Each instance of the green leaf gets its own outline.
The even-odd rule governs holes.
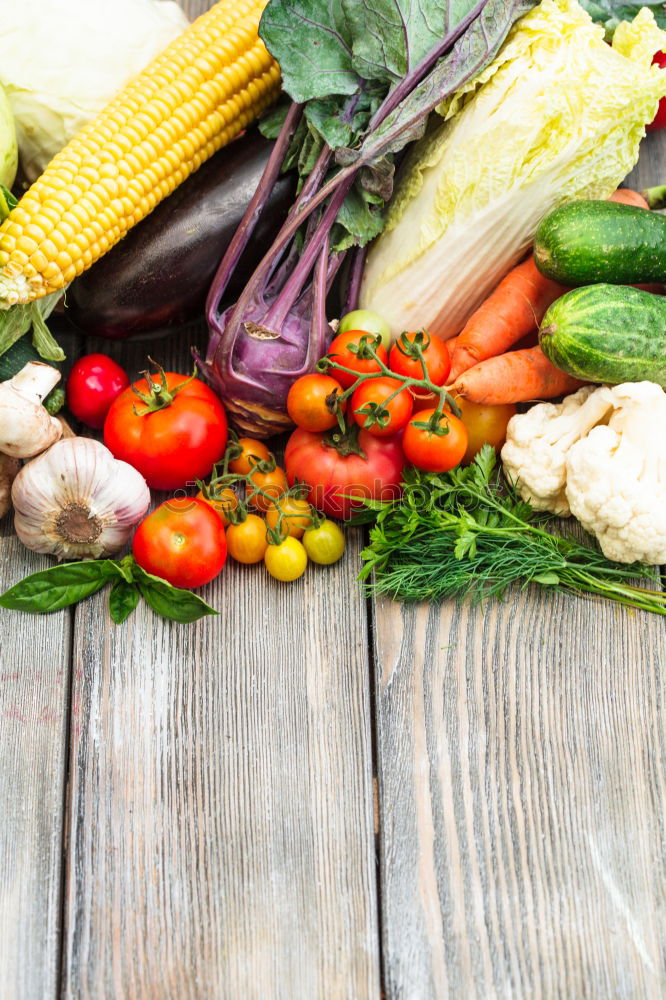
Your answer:
[[[6,186],[0,183],[0,223],[8,216],[10,212],[18,203],[17,199]]]
[[[138,587],[135,583],[129,583],[123,579],[121,580],[116,580],[111,589],[109,596],[109,607],[110,615],[115,624],[122,624],[133,611],[136,607],[140,598],[140,591]]]
[[[400,80],[418,65],[428,53],[441,41],[442,37],[474,7],[474,0],[342,0],[342,7],[347,17],[353,37],[353,66],[360,76],[369,80],[384,80],[392,84]]]
[[[346,16],[339,0],[270,0],[261,18],[259,33],[266,46],[281,67],[283,87],[294,100],[300,103],[316,98],[324,98],[333,95],[351,95],[358,89],[359,79],[352,62],[352,38]]]
[[[555,572],[547,572],[535,575],[530,578],[530,582],[537,583],[546,586],[557,586],[561,583],[560,578]]]
[[[97,592],[116,575],[116,570],[111,560],[102,559],[60,564],[30,575],[0,595],[0,607],[34,613],[41,613],[59,610],[77,602]]]
[[[144,598],[153,611],[165,618],[179,623],[186,624],[193,622],[206,615],[215,615],[219,613],[197,595],[188,590],[176,588],[163,579],[148,573],[135,564],[133,571],[135,579]]]

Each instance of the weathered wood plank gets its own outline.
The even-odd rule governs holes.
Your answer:
[[[56,996],[60,954],[60,925],[64,791],[66,778],[71,632],[71,612],[67,610],[46,616],[31,616],[0,609],[0,1000],[30,1000]],[[51,566],[54,560],[27,551],[14,535],[11,514],[0,521],[0,593],[30,573]],[[74,350],[74,341],[66,339],[68,353]]]
[[[377,749],[380,810],[380,890],[386,995],[391,1000],[479,1000],[649,998],[666,994],[666,837],[665,711],[666,628],[662,619],[596,602],[530,591],[484,607],[408,607],[381,600],[375,607]],[[660,181],[666,172],[666,143],[652,135],[630,180],[639,187]]]
[[[231,564],[204,593],[221,614],[189,627],[170,625],[141,607],[122,628],[110,625],[103,595],[78,607],[74,648],[74,704],[67,854],[64,985],[66,997],[201,998],[260,1000],[374,1000],[379,994],[371,772],[368,646],[365,604],[355,583],[360,537],[350,533],[346,559],[330,570],[310,566],[303,580],[289,586],[272,582],[261,566],[246,568]],[[118,353],[135,371],[141,368],[146,345]],[[161,345],[150,344],[151,353],[166,360]]]

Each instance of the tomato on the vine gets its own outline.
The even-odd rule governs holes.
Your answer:
[[[280,497],[287,492],[288,488],[287,478],[284,469],[279,466],[265,472],[258,468],[254,469],[246,484],[247,496],[247,501],[254,509],[265,513],[271,505],[273,500]],[[253,493],[253,488],[263,491],[268,496],[263,496],[261,492]]]
[[[104,442],[115,457],[130,464],[142,474],[151,488],[166,490],[179,489],[198,479],[205,479],[224,452],[227,444],[227,421],[222,403],[209,387],[200,380],[177,373],[165,372],[160,369],[157,379],[152,375],[139,380],[120,394],[111,405],[104,424]]]
[[[355,498],[394,500],[400,497],[402,474],[405,461],[399,437],[379,438],[354,425],[348,436],[337,441],[324,433],[315,434],[298,428],[292,432],[285,449],[285,466],[290,484],[297,482],[305,484],[309,489],[307,498],[311,504],[331,517],[347,520],[361,504]]]
[[[293,423],[306,430],[316,432],[331,429],[338,424],[336,398],[342,394],[342,386],[338,380],[326,374],[307,374],[297,379],[290,388],[286,401],[287,411]],[[346,408],[346,399],[341,405],[342,413]]]
[[[270,459],[271,454],[265,443],[259,440],[248,437],[239,437],[236,442],[241,450],[237,457],[229,461],[229,471],[235,474],[248,475],[255,464],[259,461],[266,461]]]
[[[90,427],[97,429],[102,428],[109,409],[116,398],[130,383],[129,377],[123,368],[107,355],[100,353],[92,353],[79,358],[74,364],[68,376],[65,387],[67,407],[75,418]]]
[[[208,583],[220,573],[226,560],[227,550],[223,523],[211,507],[199,499],[188,497],[171,498],[162,503],[138,525],[133,538],[132,551],[137,564],[147,572],[165,579],[175,587],[193,589]]]
[[[288,536],[279,545],[269,544],[266,549],[264,556],[264,562],[269,574],[279,581],[290,582],[300,577],[305,571],[307,564],[307,553],[301,542],[294,537]]]
[[[332,341],[326,356],[335,362],[352,370],[353,374],[341,371],[333,366],[329,370],[329,374],[346,389],[352,386],[359,374],[370,374],[380,372],[382,367],[374,357],[363,357],[364,348],[369,347],[373,349],[377,357],[383,364],[387,364],[388,356],[386,349],[377,336],[362,330],[349,330],[343,333],[339,333]],[[359,348],[361,356],[349,349],[353,346]]]
[[[302,542],[309,558],[314,562],[321,565],[329,565],[338,561],[343,554],[345,547],[345,539],[343,533],[338,525],[327,517],[318,526],[307,529],[302,538]]]
[[[506,432],[509,420],[517,411],[516,404],[489,405],[472,403],[460,396],[456,401],[461,411],[461,418],[465,426],[468,437],[468,445],[462,460],[464,464],[471,462],[474,457],[484,444],[489,444],[499,452],[506,438]]]
[[[415,412],[405,428],[403,438],[403,450],[408,461],[422,471],[441,472],[449,471],[461,462],[467,447],[467,431],[462,421],[446,410],[441,413],[437,422],[437,429],[429,426],[437,410],[433,409]]]
[[[412,414],[413,406],[413,398],[408,388],[400,388],[402,384],[399,380],[384,376],[363,381],[354,391],[351,398],[351,408],[354,419],[359,426],[365,428],[372,436],[383,437],[392,436],[404,427]]]
[[[264,521],[259,515],[250,513],[242,522],[230,524],[227,530],[226,538],[229,555],[236,561],[245,564],[254,564],[259,562],[263,559],[268,543],[266,535],[266,525]]]
[[[236,510],[239,504],[239,498],[235,491],[230,487],[214,487],[208,489],[208,496],[203,490],[199,490],[196,495],[196,498],[208,504],[217,514],[225,527],[230,523],[228,514],[232,511]]]
[[[412,333],[405,333],[400,336],[391,349],[389,356],[389,368],[397,374],[411,378],[423,379],[423,371],[420,359],[407,353],[409,344],[419,344],[421,348],[429,379],[434,385],[444,386],[451,368],[451,360],[449,350],[446,342],[435,336],[422,331]]]
[[[278,528],[278,523],[284,535],[288,534],[296,538],[301,538],[303,534],[312,524],[312,514],[310,505],[306,500],[293,496],[285,495],[269,505],[265,515],[267,526],[274,531]]]

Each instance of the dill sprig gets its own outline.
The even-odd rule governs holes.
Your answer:
[[[409,470],[405,476],[403,497],[390,502],[368,501],[362,520],[373,520],[369,544],[362,553],[363,567],[359,578],[366,580],[369,591],[403,601],[501,598],[510,586],[536,584],[585,596],[597,595],[630,607],[666,615],[666,593],[633,584],[637,578],[659,585],[659,572],[644,564],[619,564],[606,559],[594,539],[582,541],[568,533],[555,534],[548,529],[556,519],[550,513],[537,511],[519,497],[513,485],[501,474],[494,449],[486,444],[469,466],[438,475]]]

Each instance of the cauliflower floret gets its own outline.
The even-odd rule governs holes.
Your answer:
[[[539,403],[525,413],[514,415],[508,424],[506,441],[501,451],[504,471],[515,484],[520,495],[536,509],[550,511],[560,516],[568,516],[570,512],[569,503],[565,492],[567,455],[573,444],[583,437],[596,425],[607,418],[614,404],[609,388],[603,386],[584,386],[558,404]]]
[[[597,426],[570,448],[566,461],[566,496],[572,513],[585,529],[596,536],[605,557],[620,562],[642,562],[654,564],[666,562],[666,394],[659,385],[649,382],[623,383],[610,390],[614,398],[615,408],[607,426]]]

